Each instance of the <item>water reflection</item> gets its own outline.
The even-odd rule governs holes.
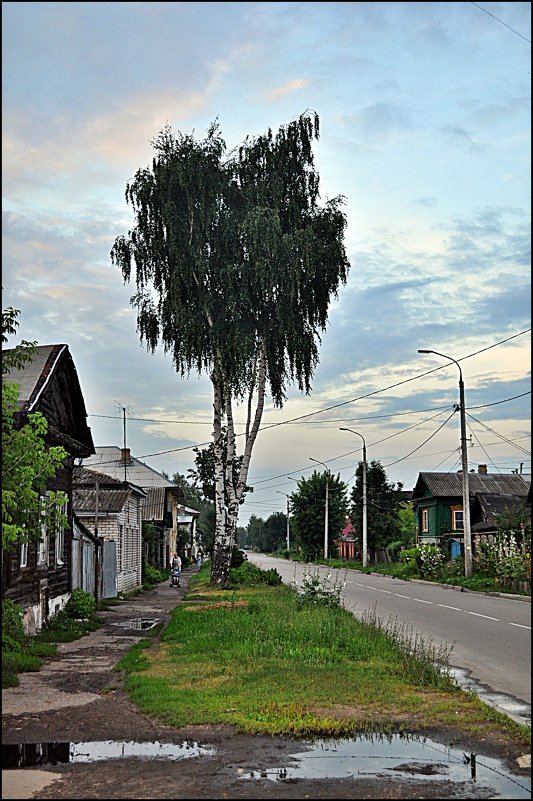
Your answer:
[[[409,735],[362,735],[353,739],[306,741],[302,744],[304,748],[292,754],[287,764],[266,771],[244,773],[240,779],[267,779],[274,782],[298,779],[339,779],[401,776],[422,781],[426,779],[438,779],[465,784],[473,790],[489,790],[504,798],[522,799],[531,797],[531,778],[510,774],[500,761],[472,753],[468,753],[427,739]]]
[[[211,756],[216,752],[212,747],[200,745],[194,741],[184,741],[180,744],[156,742],[113,741],[96,741],[92,742],[56,742],[28,744],[2,745],[2,769],[34,767],[47,764],[91,762],[121,758],[139,758],[177,760],[202,756]]]

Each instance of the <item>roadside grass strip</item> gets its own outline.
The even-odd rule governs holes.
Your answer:
[[[530,731],[482,703],[474,694],[461,690],[448,671],[445,654],[436,650],[400,625],[383,623],[370,615],[363,622],[341,607],[330,608],[301,601],[294,589],[284,585],[211,591],[204,571],[191,579],[191,593],[174,611],[157,649],[150,639],[137,643],[116,667],[126,671],[126,689],[141,711],[154,716],[169,725],[230,724],[245,732],[311,736],[347,736],[363,732],[417,731],[449,724],[466,732],[505,731],[510,737],[530,743]],[[437,656],[442,666],[434,664]]]

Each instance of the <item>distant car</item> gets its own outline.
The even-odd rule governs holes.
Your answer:
[[[248,560],[248,556],[245,550],[243,549],[239,549],[239,553],[241,554],[244,561],[246,561]]]

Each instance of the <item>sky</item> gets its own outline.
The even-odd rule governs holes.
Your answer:
[[[287,496],[298,488],[294,480],[328,468],[351,488],[364,441],[368,460],[380,460],[390,481],[412,490],[421,471],[455,472],[460,468],[460,426],[457,411],[459,362],[465,386],[469,470],[486,463],[489,473],[531,472],[530,131],[531,4],[524,2],[369,3],[335,2],[135,2],[95,3],[3,2],[2,6],[3,82],[3,306],[20,309],[20,327],[10,346],[24,338],[42,344],[67,343],[76,365],[95,445],[124,445],[124,414],[127,445],[134,456],[171,476],[194,468],[194,448],[208,444],[212,435],[212,390],[207,375],[180,378],[161,348],[151,355],[140,342],[130,301],[136,285],[124,283],[109,254],[116,237],[127,234],[134,222],[124,191],[137,170],[151,165],[154,138],[165,127],[202,139],[215,119],[229,150],[251,137],[279,128],[308,109],[318,112],[321,132],[314,149],[322,202],[342,194],[347,222],[345,245],[350,264],[349,280],[332,301],[309,396],[290,386],[283,409],[275,409],[269,396],[247,480],[254,488],[241,508],[239,524],[286,509]],[[237,433],[243,432],[244,410],[236,409]],[[417,353],[421,348],[445,355]]]

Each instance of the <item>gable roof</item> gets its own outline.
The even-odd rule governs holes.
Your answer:
[[[165,502],[167,492],[172,494],[186,513],[195,516],[200,514],[197,510],[184,506],[185,497],[182,489],[178,485],[127,452],[128,459],[125,463],[122,457],[123,450],[117,446],[98,446],[92,456],[83,460],[83,467],[92,472],[99,470],[123,482],[126,474],[127,481],[145,489],[148,496],[143,505],[143,519],[148,520],[164,520],[166,511]]]
[[[496,529],[498,524],[498,515],[525,505],[526,501],[526,496],[511,495],[500,495],[480,493],[476,495],[474,502],[474,510],[479,506],[479,512],[477,516],[481,518],[471,526],[472,531],[480,531]]]
[[[138,459],[130,455],[126,465],[122,458],[122,449],[117,446],[97,446],[93,455],[83,460],[83,467],[95,471],[100,470],[108,475],[123,481],[125,477],[129,481],[144,488],[155,487],[171,487],[180,489],[175,483],[168,479],[160,473]]]
[[[24,416],[31,412],[41,412],[48,422],[48,438],[64,446],[72,456],[88,456],[94,453],[94,446],[91,431],[86,422],[87,414],[84,400],[76,368],[67,344],[36,345],[31,361],[25,362],[20,369],[7,370],[3,380],[19,385],[19,413]],[[8,354],[11,349],[4,351]]]
[[[72,501],[73,509],[78,516],[94,515],[96,511],[96,483],[98,483],[98,508],[99,514],[117,513],[122,510],[132,494],[145,498],[146,493],[140,488],[103,474],[77,466],[73,469],[72,492]]]
[[[517,474],[491,474],[469,473],[468,480],[470,495],[484,494],[516,496],[526,498],[530,484],[530,477]],[[420,472],[413,492],[413,500],[421,498],[426,488],[433,497],[462,497],[462,473],[448,473]]]

